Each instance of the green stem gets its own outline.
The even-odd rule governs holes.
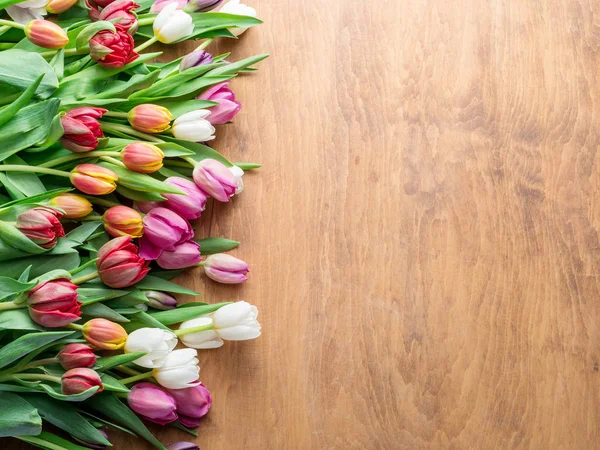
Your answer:
[[[65,328],[69,328],[74,330],[81,331],[83,328],[83,326],[75,323],[71,323],[66,325],[65,324]]]
[[[126,378],[119,380],[123,384],[128,384],[137,381],[149,378],[153,376],[153,371],[149,371],[151,372],[143,373]]]
[[[99,258],[95,258],[76,268],[68,272],[72,275],[72,276],[80,272],[86,268],[94,264],[98,261]]]
[[[152,25],[154,22],[156,18],[156,16],[152,16],[154,17],[149,17],[141,19],[138,20],[138,26],[141,27],[147,25]]]
[[[74,154],[55,159],[39,165],[36,167],[45,167],[47,168],[57,166],[61,164],[79,159],[86,158],[98,157],[109,156],[120,156],[120,152],[104,151],[90,151],[92,152],[74,153]]]
[[[87,47],[77,48],[65,49],[64,52],[64,56],[70,56],[88,54],[90,50],[89,47],[85,46]],[[58,51],[59,50],[53,50],[51,51],[42,52],[38,53],[43,57],[46,58],[50,58],[54,56]]]
[[[121,371],[130,375],[138,375],[141,373],[140,372],[132,368],[128,367],[124,365],[119,365],[115,367],[115,368]]]
[[[254,163],[241,162],[232,163],[239,167],[243,170],[245,171],[260,168],[262,164]]]
[[[164,163],[167,166],[175,166],[180,167],[189,168],[189,163],[185,162],[178,161],[172,160],[166,160],[165,158]]]
[[[103,156],[99,158],[101,159],[121,167],[126,167],[124,163],[121,161],[114,158],[110,156]]]
[[[139,53],[143,50],[152,45],[158,41],[158,37],[154,36],[134,49],[135,52]]]
[[[0,311],[9,310],[19,309],[24,308],[27,306],[22,304],[18,304],[15,302],[10,301],[8,302],[0,302]]]
[[[214,328],[214,326],[212,323],[206,325],[195,327],[184,329],[180,329],[173,332],[178,336],[186,335],[187,334],[205,331],[210,330]]]
[[[128,113],[115,111],[108,111],[102,115],[105,117],[108,117],[123,118],[127,119],[128,117]]]
[[[100,122],[102,130],[108,132],[115,131],[127,134],[144,139],[151,142],[163,143],[164,141],[156,137],[149,134],[138,131],[131,127],[125,125],[107,122]]]
[[[16,44],[12,43],[0,43],[0,50],[5,50],[13,48]],[[10,29],[10,27],[0,27],[0,34],[3,34],[5,29]]]
[[[214,40],[215,39],[211,38],[206,40],[195,49],[198,50],[202,50],[209,46]]]
[[[111,207],[120,205],[121,204],[104,199],[103,199],[92,196],[83,195],[83,197],[90,201],[91,203],[96,204],[102,206]]]
[[[98,271],[94,271],[90,273],[89,274],[78,277],[71,280],[72,283],[78,285],[94,279],[98,277],[99,275]]]
[[[55,358],[49,358],[33,361],[21,368],[20,370],[25,370],[33,368],[47,364],[54,364],[59,363],[59,362],[58,358],[54,357]]]
[[[193,167],[195,167],[197,163],[194,159],[188,156],[182,156],[181,158],[187,162]]]
[[[65,171],[61,171],[42,167],[37,167],[25,165],[0,165],[0,171],[10,171],[27,172],[40,173],[58,176],[70,178],[70,173]]]
[[[23,25],[19,23],[7,20],[1,19],[0,20],[0,25],[6,26],[23,30],[25,29],[25,25]]]
[[[42,380],[54,382],[60,384],[61,382],[61,378],[50,375],[33,373],[18,373],[16,374],[8,375],[0,377],[0,381],[6,381],[7,379],[16,378],[23,380]]]
[[[76,219],[79,221],[101,221],[103,220],[102,216],[101,216],[97,214],[90,214],[82,218]]]

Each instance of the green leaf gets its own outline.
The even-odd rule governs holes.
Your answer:
[[[165,142],[159,143],[154,144],[162,150],[166,157],[189,156],[194,154],[194,152],[184,147],[172,142]]]
[[[59,81],[64,77],[64,48],[58,51],[51,60],[49,64],[54,71]]]
[[[224,238],[214,237],[211,237],[195,241],[200,245],[201,253],[203,255],[208,255],[218,253],[226,252],[231,250],[239,246],[240,242]]]
[[[5,277],[0,276],[0,298],[4,298],[18,293],[27,291],[34,287],[37,283],[27,282],[20,282],[11,278]]]
[[[55,73],[52,68],[40,54],[16,49],[11,49],[0,52],[0,83],[12,86],[24,91],[34,83],[40,75],[44,75],[36,92],[38,98],[43,99],[50,97],[58,86],[58,80]]]
[[[163,106],[168,109],[172,113],[173,119],[177,119],[180,116],[186,113],[201,109],[209,108],[218,104],[218,102],[209,101],[192,99],[193,100],[179,101],[157,101],[156,104]]]
[[[172,331],[168,327],[157,320],[149,314],[143,311],[141,311],[135,315],[135,322],[131,322],[124,327],[128,332],[130,332],[136,329],[141,328],[144,326],[152,328],[159,328],[163,329],[167,331]]]
[[[88,450],[88,447],[83,447],[73,443],[51,433],[45,431],[35,436],[14,436],[18,439],[44,449],[49,450]]]
[[[127,295],[129,292],[126,290],[118,290],[110,288],[104,287],[102,285],[98,287],[78,287],[78,293],[80,300],[84,305],[88,305],[96,302],[121,297]]]
[[[120,68],[109,69],[98,65],[94,65],[71,75],[63,79],[60,85],[62,87],[73,82],[79,83],[81,79],[90,80],[99,80],[106,79],[121,72],[125,71],[161,55],[163,52],[158,52],[154,53],[146,53],[141,55],[134,61]]]
[[[61,120],[60,115],[56,115],[52,120],[50,128],[46,137],[42,142],[37,143],[38,147],[33,148],[33,147],[26,150],[28,152],[33,152],[34,150],[37,152],[41,152],[45,150],[49,147],[58,142],[63,135],[64,131]]]
[[[93,303],[85,306],[81,308],[82,314],[89,316],[102,318],[116,322],[121,322],[125,323],[130,321],[128,319],[120,314],[109,307],[101,303]]]
[[[44,389],[48,395],[56,399],[68,402],[81,402],[87,400],[91,397],[95,395],[100,388],[100,386],[95,386],[87,390],[77,394],[66,395],[58,391],[52,387],[44,384],[40,384],[40,387]]]
[[[199,306],[181,307],[171,310],[158,312],[149,314],[152,317],[165,325],[169,325],[178,323],[211,313],[226,305],[230,304],[232,302],[225,302],[221,303]]]
[[[270,55],[267,54],[261,54],[253,56],[228,64],[218,67],[205,74],[206,77],[215,77],[220,76],[233,75],[240,71],[249,67],[265,59]]]
[[[110,443],[89,421],[79,414],[74,406],[68,403],[55,400],[45,395],[39,394],[27,394],[24,398],[37,409],[42,418],[73,436],[87,442],[105,445],[110,445]]]
[[[75,333],[72,331],[64,331],[62,332],[45,332],[26,334],[9,343],[0,349],[0,368],[4,367],[8,365],[32,351],[47,344]]]
[[[85,242],[102,224],[102,221],[90,221],[83,223],[79,226],[68,233],[67,237],[72,240],[81,243]]]
[[[37,245],[17,229],[14,225],[1,221],[0,222],[0,237],[4,242],[8,243],[13,247],[24,251],[31,254],[39,254],[44,253],[48,250]]]
[[[69,192],[73,190],[72,188],[66,188],[64,189],[57,189],[51,190],[41,194],[19,200],[12,201],[8,203],[2,205],[1,212],[3,212],[7,210],[11,207],[18,205],[35,203],[52,198],[62,193]]]
[[[12,103],[1,111],[0,112],[0,127],[6,123],[19,111],[24,107],[28,105],[36,90],[40,84],[44,75],[40,74],[30,86],[21,94],[19,98]]]
[[[106,373],[101,375],[102,381],[105,391],[108,391],[124,393],[128,393],[129,389],[117,379]]]
[[[193,142],[177,139],[170,136],[162,135],[161,134],[160,138],[166,141],[177,144],[194,152],[194,154],[189,156],[196,161],[200,161],[204,159],[215,159],[230,167],[234,165],[226,158],[215,150],[205,145]]]
[[[143,192],[172,193],[186,195],[184,192],[168,184],[155,179],[148,175],[137,173],[123,167],[108,163],[103,162],[98,165],[108,168],[116,173],[119,179],[118,179],[117,183],[127,188]]]
[[[77,36],[75,43],[76,48],[80,48],[87,44],[97,33],[103,31],[108,30],[116,34],[116,30],[114,24],[108,21],[99,21],[97,22],[93,22],[89,25],[85,27],[81,30]]]
[[[175,283],[159,278],[149,275],[148,275],[134,286],[137,288],[144,290],[149,290],[164,291],[174,293],[190,295],[200,295],[200,293],[186,288]]]
[[[42,420],[36,409],[28,402],[18,395],[8,392],[3,392],[0,396],[0,411],[3,411],[0,415],[0,437],[34,435],[38,435],[42,430]]]
[[[123,354],[107,357],[103,357],[98,359],[94,368],[97,372],[103,372],[117,366],[121,365],[126,364],[146,355],[146,353],[142,352],[138,353],[133,353]]]
[[[34,322],[30,317],[27,309],[17,309],[15,310],[9,310],[0,312],[0,329],[22,330],[35,331],[43,331],[43,328]]]
[[[127,198],[135,201],[146,202],[157,202],[162,201],[167,199],[158,193],[152,192],[144,192],[127,188],[121,185],[118,185],[116,191],[119,194]]]
[[[106,392],[91,398],[87,403],[92,409],[103,414],[116,422],[125,426],[138,434],[156,447],[162,450],[167,450],[150,432],[136,415],[113,394]]]
[[[31,172],[6,172],[6,175],[11,184],[27,197],[44,193],[46,189],[36,174]],[[13,155],[4,160],[5,164],[28,165],[25,161],[16,155]]]

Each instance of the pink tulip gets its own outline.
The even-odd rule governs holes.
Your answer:
[[[197,265],[201,261],[200,252],[200,245],[192,240],[187,241],[176,246],[174,251],[163,251],[157,259],[157,263],[161,268],[169,270],[174,269],[181,269]]]
[[[234,284],[241,283],[247,280],[246,274],[249,272],[249,267],[247,263],[230,255],[221,253],[209,256],[205,261],[203,267],[206,275],[213,280],[225,284]]]
[[[151,421],[159,424],[164,425],[177,420],[176,406],[174,398],[168,392],[149,382],[142,382],[134,386],[130,391],[127,398],[129,407],[138,414]]]
[[[194,236],[194,232],[189,222],[170,209],[158,207],[153,209],[143,218],[144,230],[144,234],[140,240],[140,254],[143,258],[152,260],[158,258],[163,251],[174,251],[176,245],[186,242]]]
[[[60,220],[62,213],[53,208],[44,207],[40,206],[35,208],[30,209],[20,214],[17,219],[17,228],[26,236],[38,245],[44,248],[51,248],[55,246],[59,237],[65,237],[65,233]]]
[[[196,428],[199,424],[199,419],[208,413],[212,403],[212,398],[207,388],[201,382],[199,385],[189,388],[173,390],[166,389],[175,401],[179,420],[183,425],[190,428]]]
[[[71,343],[66,345],[63,349],[59,351],[57,357],[61,365],[66,371],[74,368],[89,368],[94,366],[96,362],[96,356],[88,345],[80,343]]]
[[[123,236],[111,240],[102,246],[98,252],[97,269],[102,282],[110,287],[118,289],[130,286],[142,280],[148,272],[149,261],[146,261],[138,255],[138,250],[137,245],[133,244],[131,236]]]
[[[81,315],[81,302],[78,301],[77,286],[65,278],[60,278],[41,283],[29,292],[27,298],[31,318],[37,323],[46,327],[63,327],[79,319]]]
[[[207,195],[193,182],[181,177],[169,177],[164,182],[179,189],[188,195],[172,194],[162,194],[168,199],[162,205],[175,212],[186,219],[192,220],[200,217],[206,206]]]
[[[150,13],[154,14],[158,14],[166,5],[170,3],[175,2],[177,3],[177,9],[182,9],[188,4],[189,0],[156,0],[153,4],[150,10]]]
[[[232,120],[238,113],[243,105],[240,102],[236,101],[234,92],[228,88],[230,82],[228,81],[212,86],[205,91],[196,99],[218,102],[219,104],[209,108],[211,113],[206,119],[213,125],[224,124]]]
[[[100,393],[104,388],[100,376],[94,370],[87,368],[74,368],[76,369],[71,369],[64,373],[61,378],[61,382],[62,392],[67,395],[72,395],[84,392],[96,386],[101,387],[95,392]]]
[[[230,170],[222,163],[213,159],[204,159],[197,163],[193,172],[193,178],[197,186],[212,197],[219,201],[224,202],[229,201],[230,197],[234,195],[239,185],[237,180]]]

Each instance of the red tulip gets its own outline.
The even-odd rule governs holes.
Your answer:
[[[62,375],[61,382],[62,391],[64,394],[71,395],[82,393],[98,385],[101,388],[96,392],[101,392],[103,389],[103,385],[100,376],[94,370],[87,368],[76,368],[67,371]]]
[[[120,68],[138,58],[139,54],[135,52],[134,47],[135,47],[133,37],[117,24],[115,33],[108,30],[98,32],[90,41],[90,56],[102,66],[108,68]]]
[[[99,15],[99,20],[112,21],[115,19],[121,19],[115,24],[132,35],[137,31],[138,25],[137,16],[133,10],[141,6],[131,0],[118,0],[111,3],[102,10]]]
[[[118,176],[112,171],[104,167],[93,164],[81,164],[72,169],[70,176],[71,183],[78,189],[83,192],[90,195],[104,195],[113,192],[116,188],[116,181],[118,180]]]
[[[46,207],[37,207],[28,210],[18,216],[16,226],[22,233],[38,245],[44,248],[51,248],[56,245],[58,237],[64,237],[65,233],[62,225],[59,220],[63,215],[55,209]]]
[[[62,327],[79,319],[81,315],[80,308],[81,304],[77,298],[77,286],[65,278],[53,280],[44,282],[32,289],[28,294],[29,313],[32,319],[37,323],[46,327]]]
[[[77,368],[88,368],[93,366],[96,362],[96,356],[92,350],[88,345],[79,343],[71,343],[62,348],[58,354],[57,357],[62,367],[66,370]]]
[[[100,248],[98,255],[97,268],[101,279],[106,285],[118,289],[130,286],[140,281],[148,272],[149,261],[146,261],[138,255],[138,248],[132,241],[131,236],[123,236],[111,240]]]
[[[97,147],[99,143],[98,139],[104,137],[98,121],[107,110],[101,108],[89,107],[80,107],[69,110],[61,119],[61,122],[64,129],[64,133],[60,143],[67,149],[73,152],[85,152],[93,150]]]

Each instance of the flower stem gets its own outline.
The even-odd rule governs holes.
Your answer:
[[[16,44],[14,43],[6,43],[2,42],[4,43],[0,43],[0,50],[4,50],[13,48]],[[2,34],[9,29],[10,29],[10,27],[6,27],[2,26],[4,27],[0,27],[0,34]]]
[[[54,357],[55,358],[50,358],[42,359],[30,362],[30,363],[22,367],[20,370],[25,370],[33,368],[47,364],[54,364],[59,363],[59,362],[58,358]]]
[[[178,336],[181,336],[187,334],[193,333],[210,330],[214,328],[214,326],[212,323],[206,325],[195,327],[184,329],[180,329],[173,332]]]
[[[1,19],[0,20],[0,25],[6,26],[23,30],[25,29],[25,25],[23,25],[19,23],[7,20]]]
[[[140,372],[132,368],[128,367],[124,365],[119,365],[115,368],[121,371],[130,375],[139,375],[140,373]]]
[[[115,111],[108,111],[102,115],[105,117],[108,117],[123,118],[127,119],[128,117],[128,113]]]
[[[151,372],[143,373],[126,378],[119,380],[123,384],[128,384],[137,381],[149,378],[153,376],[153,371],[149,371]]]
[[[196,166],[197,162],[192,158],[188,156],[182,156],[181,158],[185,161],[189,163],[193,168]]]
[[[100,258],[95,258],[76,268],[68,272],[72,275],[74,275],[80,272],[86,268],[96,263],[96,261]]]
[[[107,122],[100,122],[102,130],[108,132],[114,131],[131,135],[132,136],[147,140],[147,141],[159,143],[163,143],[164,141],[156,137],[149,134],[138,131],[131,127],[125,125]]]
[[[0,165],[0,171],[10,171],[27,172],[40,173],[58,176],[70,178],[70,173],[65,171],[61,171],[42,167],[37,167],[25,165]]]
[[[152,16],[154,17],[149,17],[141,19],[138,20],[138,26],[141,27],[147,25],[152,25],[154,22],[156,18],[156,16]]]
[[[158,37],[154,36],[134,49],[135,52],[139,53],[143,50],[152,45],[158,41]]]
[[[98,277],[99,275],[98,271],[94,271],[90,273],[89,274],[78,277],[71,280],[72,283],[78,285],[94,279]]]
[[[60,384],[61,382],[61,378],[50,375],[33,373],[18,373],[10,375],[11,378],[17,378],[23,380],[42,380],[54,382]],[[0,377],[0,381],[3,377]]]
[[[27,306],[22,304],[18,304],[15,302],[10,301],[8,302],[0,302],[0,311],[18,309],[24,308]]]
[[[211,38],[206,40],[195,49],[198,50],[202,50],[208,47],[214,40],[215,39]]]
[[[121,154],[119,152],[105,151],[90,151],[92,152],[78,153],[74,153],[74,154],[55,159],[39,165],[36,167],[43,167],[47,168],[56,166],[61,164],[79,159],[86,158],[98,157],[109,156],[118,156]]]
[[[100,159],[122,167],[126,167],[124,163],[122,163],[122,161],[116,159],[110,156],[101,156]]]
[[[98,198],[97,197],[84,195],[83,197],[90,201],[91,203],[99,205],[109,207],[118,206],[121,204],[104,199]]]
[[[70,56],[88,54],[90,50],[88,46],[80,48],[78,48],[64,49],[64,56]],[[41,52],[39,53],[42,57],[46,58],[50,58],[54,56],[58,51],[59,50],[52,50],[51,51]]]
[[[65,325],[65,328],[68,328],[73,329],[79,331],[81,331],[83,328],[83,326],[78,324],[72,323]]]

